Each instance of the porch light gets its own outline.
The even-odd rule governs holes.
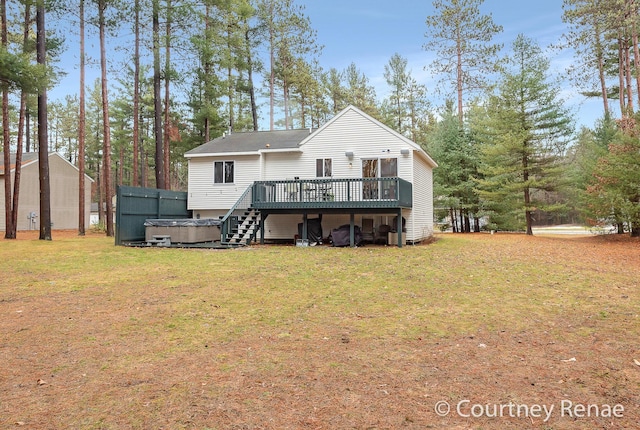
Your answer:
[[[345,154],[346,157],[350,159],[353,159],[354,155],[354,152],[352,151],[346,151]]]
[[[410,150],[406,148],[402,148],[404,149],[401,149],[400,153],[402,154],[400,155],[408,156],[410,154]]]

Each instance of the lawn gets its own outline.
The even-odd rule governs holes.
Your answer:
[[[529,237],[514,234],[440,235],[434,243],[412,247],[365,247],[350,250],[327,247],[259,246],[234,250],[195,250],[115,247],[112,240],[96,235],[55,234],[52,243],[34,240],[0,241],[3,276],[0,299],[0,428],[59,429],[419,429],[431,428],[476,429],[610,429],[640,428],[640,241],[610,236],[584,237]]]

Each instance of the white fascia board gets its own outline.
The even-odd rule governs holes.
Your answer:
[[[303,151],[299,148],[284,148],[282,149],[263,149],[258,152],[262,153],[302,153]]]
[[[261,153],[258,151],[251,152],[233,152],[213,153],[191,154],[184,154],[185,158],[197,158],[216,157],[220,157],[241,156],[254,155],[258,155]]]

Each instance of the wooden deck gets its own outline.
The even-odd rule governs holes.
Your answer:
[[[412,208],[412,183],[393,176],[392,178],[307,179],[301,180],[256,181],[253,185],[252,196],[252,207],[261,210],[284,212],[298,211],[318,209],[336,212],[343,210],[366,210],[374,212],[378,210],[389,211],[395,209]]]

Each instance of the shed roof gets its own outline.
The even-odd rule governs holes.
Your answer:
[[[233,133],[218,138],[197,147],[185,153],[185,158],[203,155],[231,153],[256,153],[267,150],[279,151],[286,150],[297,150],[301,142],[313,131],[309,129],[300,129],[296,130],[281,130]]]
[[[22,153],[22,157],[21,164],[22,168],[28,165],[39,162],[39,156],[38,152],[28,152],[26,153]],[[54,156],[59,158],[72,168],[79,171],[78,167],[73,164],[60,154],[56,152],[49,152],[48,155],[49,159]],[[10,171],[15,170],[16,157],[16,153],[12,153],[10,156]],[[5,172],[4,165],[4,157],[0,156],[0,175],[4,176]],[[91,182],[95,182],[92,178],[85,173],[85,177]]]
[[[24,166],[38,160],[38,152],[28,152],[22,154],[22,160],[21,164],[24,168]],[[10,170],[14,170],[16,166],[15,167],[16,161],[16,153],[12,153],[10,156]],[[0,175],[4,175],[4,157],[0,156]]]

